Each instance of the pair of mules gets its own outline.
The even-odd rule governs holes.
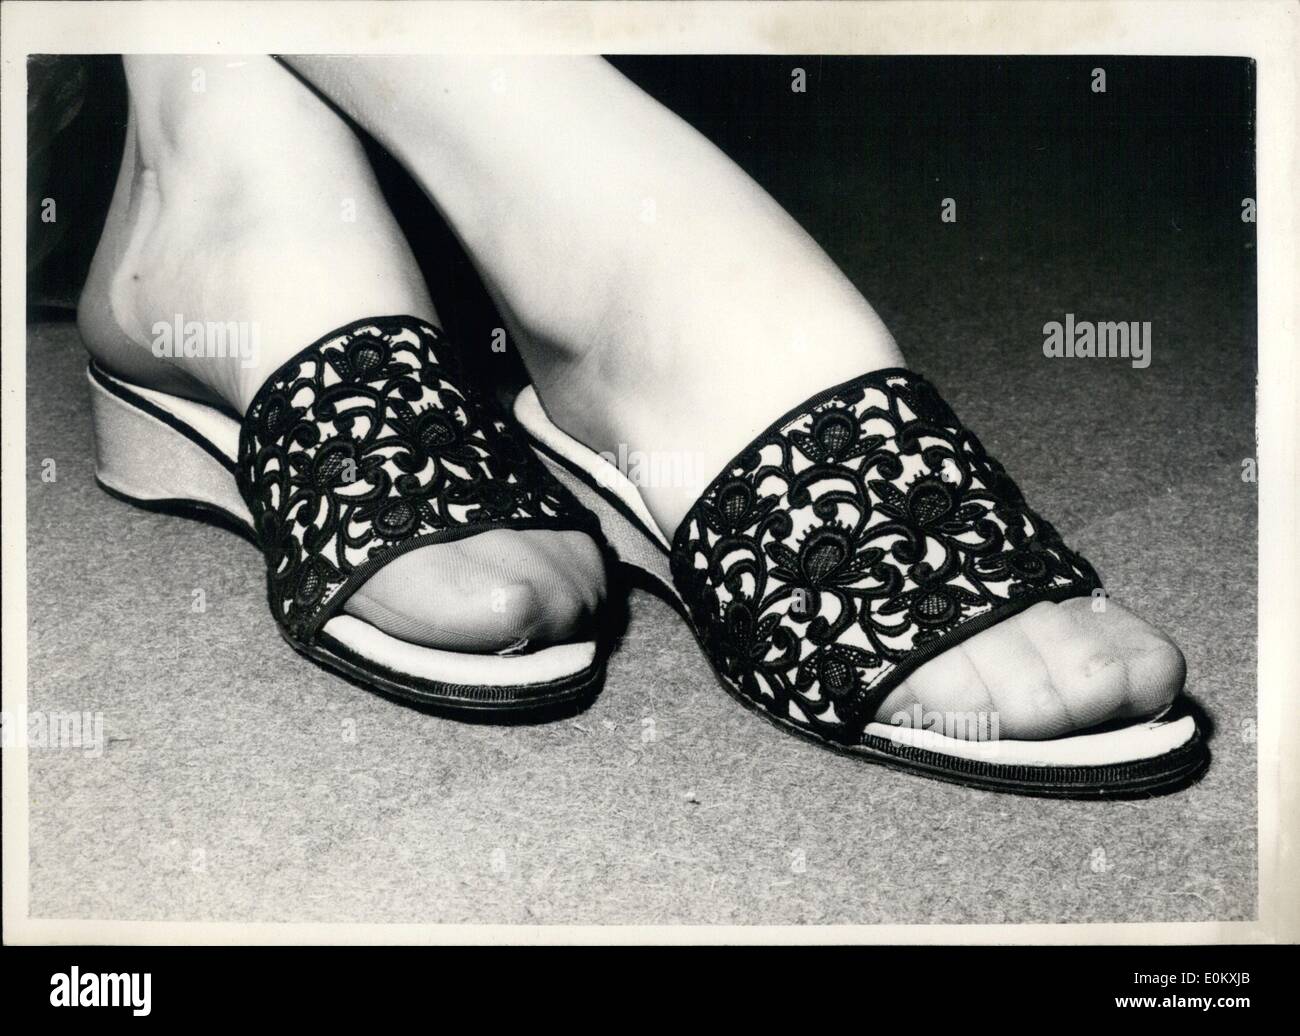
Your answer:
[[[1068,797],[1151,794],[1182,786],[1203,771],[1209,756],[1194,717],[1179,703],[1158,717],[1039,741],[971,738],[875,721],[880,704],[910,672],[945,649],[1037,602],[1091,595],[1100,585],[1096,574],[1026,502],[1017,486],[923,377],[904,369],[877,370],[825,390],[777,419],[715,477],[670,540],[656,525],[635,487],[613,464],[550,423],[531,388],[516,398],[513,419],[468,378],[441,332],[423,320],[401,316],[364,319],[325,335],[266,380],[241,423],[210,407],[126,382],[92,363],[89,371],[96,433],[98,482],[113,494],[143,507],[207,518],[246,534],[264,552],[270,610],[283,636],[299,653],[390,695],[433,709],[504,719],[578,705],[599,690],[611,644],[600,637],[501,655],[454,652],[409,643],[341,610],[346,599],[380,568],[407,551],[496,529],[582,530],[607,543],[621,564],[652,580],[676,604],[727,690],[786,729],[871,761],[988,789]]]

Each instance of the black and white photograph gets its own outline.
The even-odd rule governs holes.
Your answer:
[[[873,941],[872,931],[988,929],[990,942],[1294,942],[1294,859],[1278,847],[1294,821],[1295,549],[1295,184],[1263,169],[1295,171],[1295,97],[1261,100],[1278,67],[1250,49],[1147,46],[1091,15],[1207,26],[1231,17],[1212,4],[5,4],[5,942],[196,943],[387,941],[383,926],[421,926],[429,941],[476,941],[477,926],[497,926],[497,941],[712,941]],[[1297,21],[1295,5],[1241,4],[1260,23]],[[68,27],[67,43],[38,47],[45,17]],[[78,1004],[78,976],[49,995]]]

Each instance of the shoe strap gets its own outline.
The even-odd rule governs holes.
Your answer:
[[[579,529],[598,536],[598,523],[545,468],[512,427],[494,398],[472,386],[443,333],[428,322],[408,316],[366,318],[327,334],[278,369],[259,390],[245,416],[240,437],[238,480],[268,566],[268,601],[276,620],[293,640],[305,644],[369,576],[401,554],[426,544],[463,538],[488,529]]]
[[[820,393],[783,416],[722,470],[678,528],[670,555],[673,577],[711,660],[734,689],[781,719],[831,740],[855,744],[887,695],[921,664],[957,643],[1036,602],[1090,595],[1101,586],[1096,573],[1026,502],[1018,486],[959,420],[931,383],[912,371],[896,368],[871,372]]]

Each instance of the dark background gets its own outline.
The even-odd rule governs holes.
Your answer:
[[[1244,321],[1242,340],[1254,343],[1254,225],[1241,223],[1241,199],[1254,194],[1254,65],[1250,60],[1224,58],[1012,57],[1008,58],[658,57],[611,58],[620,70],[707,135],[784,205],[856,282],[908,350],[909,317],[917,307],[967,304],[969,319],[980,320],[980,300],[1001,293],[1009,273],[1041,265],[1067,267],[1080,296],[1134,277],[1157,293],[1166,268],[1212,283]],[[29,306],[73,307],[107,211],[125,133],[126,95],[121,63],[115,56],[50,56],[31,59],[29,118]],[[423,266],[437,270],[435,299],[453,335],[487,341],[476,332],[499,323],[470,265],[427,198],[376,144],[367,141],[382,183]],[[58,223],[39,223],[42,197],[59,199]],[[945,196],[957,200],[958,223],[941,224],[938,211]],[[1091,70],[1106,71],[1106,93],[1093,93]],[[792,69],[806,72],[806,93],[791,91]],[[1148,319],[1144,314],[1106,313],[1097,319]]]

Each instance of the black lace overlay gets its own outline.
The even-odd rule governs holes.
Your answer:
[[[306,642],[366,578],[400,553],[426,543],[451,540],[493,527],[597,530],[595,520],[552,476],[508,424],[496,400],[470,387],[442,331],[414,317],[370,318],[330,333],[287,363],[260,389],[243,422],[238,468],[240,491],[254,518],[256,534],[268,564],[268,597],[273,615],[291,637]]]
[[[910,371],[895,369],[867,374],[816,396],[767,430],[712,483],[676,532],[671,556],[673,576],[708,652],[723,678],[749,699],[787,722],[835,741],[856,742],[888,693],[922,662],[986,626],[1035,602],[1088,595],[1101,584],[1089,563],[1066,547],[1053,527],[1029,508],[1016,484],[962,424],[928,381]]]

